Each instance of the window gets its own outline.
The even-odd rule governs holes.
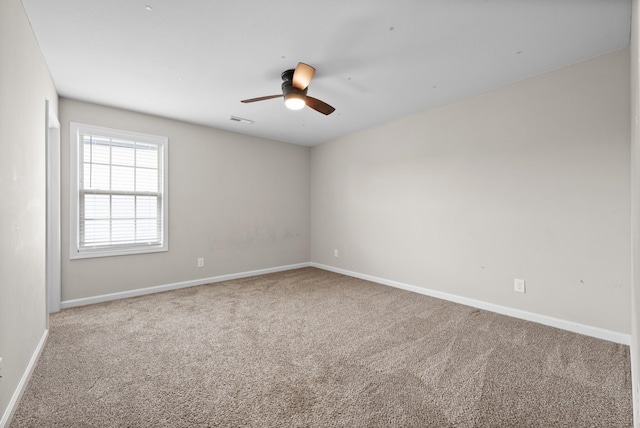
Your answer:
[[[168,138],[136,133],[71,122],[70,126],[71,132],[71,228],[70,255],[72,259],[164,251],[168,251],[167,232],[167,210],[168,194],[167,166]]]

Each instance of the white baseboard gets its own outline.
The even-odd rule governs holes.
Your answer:
[[[565,330],[584,335],[617,343],[626,345],[630,345],[631,341],[630,335],[590,326],[556,318],[512,308],[464,297],[425,288],[355,272],[322,264],[311,262],[310,266],[329,271],[365,280],[445,300],[529,321]]]
[[[41,354],[48,337],[48,330],[45,329],[39,342],[17,387],[0,421],[0,428],[8,427],[10,422],[29,381],[34,370],[37,362]]]
[[[633,363],[636,361],[635,356],[636,351],[635,346],[631,345],[630,348],[631,374],[632,394],[632,402],[633,414],[634,428],[640,428],[640,380],[638,380],[638,367]]]
[[[61,309],[87,305],[109,301],[168,291],[206,284],[261,275],[271,273],[301,268],[310,266],[311,264],[307,262],[296,264],[276,267],[218,276],[156,286],[114,293],[63,301],[61,303]]]

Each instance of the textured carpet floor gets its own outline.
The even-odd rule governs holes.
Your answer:
[[[312,268],[302,269],[65,310],[51,317],[50,337],[10,427],[550,427],[632,427],[630,364],[628,347]]]

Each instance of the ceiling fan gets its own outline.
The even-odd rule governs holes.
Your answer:
[[[277,98],[284,97],[286,106],[290,109],[295,110],[301,110],[305,105],[323,114],[328,115],[335,111],[335,108],[320,100],[307,95],[307,91],[309,84],[315,73],[315,68],[300,61],[295,69],[286,70],[280,75],[283,81],[282,86],[282,94],[266,96],[244,100],[240,101],[244,103],[249,103]]]

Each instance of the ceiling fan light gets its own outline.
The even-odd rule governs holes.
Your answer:
[[[285,103],[286,107],[292,110],[299,110],[305,107],[306,103],[305,102],[305,98],[303,94],[293,92],[285,95]]]

